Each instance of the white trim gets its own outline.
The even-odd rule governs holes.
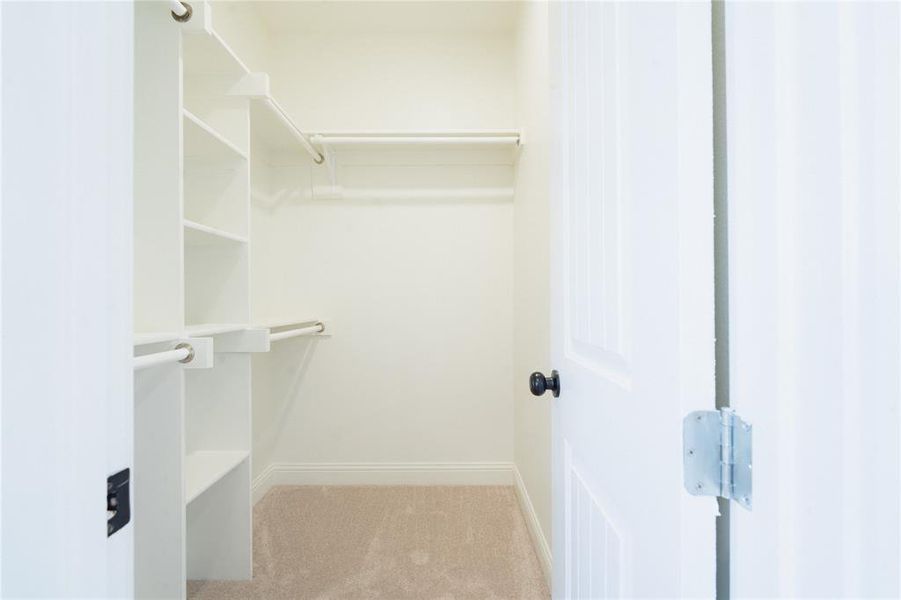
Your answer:
[[[552,555],[549,543],[542,528],[524,482],[518,469],[514,463],[513,468],[514,485],[523,515],[525,519],[543,572],[549,588],[552,589]]]
[[[258,502],[272,486],[283,485],[508,485],[514,485],[514,464],[507,462],[483,462],[443,463],[271,463],[254,480],[252,490],[253,503]]]

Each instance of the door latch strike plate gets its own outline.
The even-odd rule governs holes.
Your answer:
[[[108,524],[107,533],[108,537],[112,535],[127,524],[130,520],[130,495],[129,491],[130,483],[130,469],[127,468],[107,478],[107,506]]]
[[[683,480],[685,488],[692,495],[721,497],[733,500],[748,510],[752,509],[752,426],[741,419],[729,408],[711,411],[696,411],[688,414],[683,421]]]

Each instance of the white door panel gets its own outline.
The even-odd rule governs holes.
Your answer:
[[[562,392],[554,401],[554,595],[559,598],[606,598],[641,596],[713,596],[715,581],[715,500],[688,496],[682,488],[681,424],[684,413],[714,407],[711,54],[709,5],[571,2],[555,6],[554,40],[556,69],[555,114],[559,116],[555,187],[552,191],[554,228],[553,253],[553,366],[560,371]]]
[[[754,428],[754,509],[732,511],[732,589],[734,597],[899,597],[899,363],[899,5],[868,3],[729,3],[726,7],[726,79],[727,83],[731,404]]]

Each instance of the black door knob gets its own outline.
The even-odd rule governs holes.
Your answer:
[[[554,397],[559,397],[560,391],[560,381],[559,374],[556,370],[552,370],[550,378],[539,372],[535,372],[531,374],[529,382],[531,393],[536,396],[541,396],[548,390],[552,391]]]

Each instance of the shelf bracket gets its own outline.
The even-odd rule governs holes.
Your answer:
[[[215,353],[261,353],[270,351],[269,332],[268,328],[251,327],[243,330],[230,332],[218,335],[216,338]]]

